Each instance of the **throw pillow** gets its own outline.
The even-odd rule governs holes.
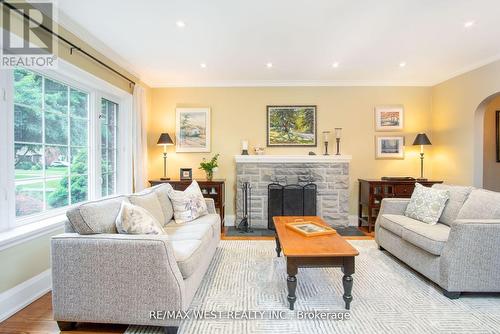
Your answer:
[[[191,221],[201,216],[208,214],[207,206],[204,198],[197,182],[193,181],[184,191],[177,191],[172,188],[168,193],[169,197],[172,202],[174,213],[174,219],[176,223],[180,224]]]
[[[124,234],[165,234],[165,232],[156,218],[145,209],[139,206],[123,201],[118,215],[115,222],[118,232]]]
[[[426,187],[416,182],[415,188],[405,212],[405,216],[421,221],[428,224],[436,224],[438,221],[445,207],[446,203],[449,198],[449,190],[444,190]]]

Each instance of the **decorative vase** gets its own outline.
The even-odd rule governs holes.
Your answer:
[[[211,169],[210,171],[206,171],[206,178],[208,181],[212,181],[213,177],[213,172]]]

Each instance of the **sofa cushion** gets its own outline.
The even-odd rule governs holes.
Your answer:
[[[190,277],[199,265],[202,258],[204,246],[207,242],[205,241],[193,239],[186,240],[176,240],[170,241],[173,249],[174,256],[180,271],[184,279]]]
[[[414,190],[405,212],[405,216],[421,221],[428,224],[436,224],[438,221],[444,209],[446,203],[449,198],[449,192],[446,190],[437,189],[425,187],[416,182]]]
[[[97,201],[87,202],[67,211],[66,215],[74,231],[81,234],[117,233],[115,222],[117,216],[120,210],[121,204],[124,201],[129,202],[126,196],[118,196],[116,197],[103,199]]]
[[[165,234],[165,233],[160,223],[152,214],[142,207],[123,201],[115,223],[118,232],[124,234],[138,234],[142,235],[147,234],[151,234],[155,235],[160,234]]]
[[[421,224],[423,223],[412,218],[407,217],[403,215],[389,214],[383,214],[380,218],[379,224],[384,228],[395,234],[400,237],[402,237],[404,227],[408,225],[415,224]]]
[[[183,225],[186,226],[202,224],[208,225],[212,227],[213,236],[217,236],[216,235],[221,233],[220,215],[216,214],[208,214],[201,217],[200,217],[193,221],[184,223]],[[175,225],[175,221],[171,221],[174,223]]]
[[[207,238],[212,238],[213,235],[211,225],[207,224],[180,225],[177,224],[169,224],[163,228],[168,235],[170,240],[203,240]]]
[[[486,190],[482,189],[474,189],[471,193],[458,214],[457,219],[500,219],[500,193]]]
[[[472,187],[466,186],[461,186],[442,184],[433,184],[432,188],[444,190],[449,190],[449,198],[448,202],[447,202],[439,220],[440,222],[449,226],[455,221],[460,210],[467,199],[472,190]]]
[[[151,189],[146,189],[146,190],[129,196],[129,201],[133,204],[143,208],[149,212],[161,225],[165,225],[165,219],[161,205],[156,192]]]
[[[438,224],[430,225],[421,222],[417,224],[410,224],[404,227],[402,234],[403,239],[428,252],[435,255],[441,255],[443,249],[448,239],[450,231],[450,227],[447,225],[439,223]]]
[[[173,209],[172,204],[168,196],[168,192],[172,189],[171,185],[167,183],[168,184],[161,184],[156,186],[152,188],[156,193],[162,209],[164,218],[165,220],[161,223],[165,225],[167,224],[172,220],[173,216]]]
[[[177,191],[172,189],[167,193],[172,203],[174,211],[174,218],[176,223],[180,224],[191,221],[209,213],[208,211],[207,205],[197,182],[193,181],[184,191]]]

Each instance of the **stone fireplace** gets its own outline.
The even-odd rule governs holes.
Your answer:
[[[243,182],[249,182],[251,186],[251,206],[250,211],[253,228],[268,228],[268,186],[273,183],[284,185],[305,185],[309,183],[315,184],[317,188],[316,203],[316,213],[332,226],[348,226],[349,194],[349,167],[351,156],[340,155],[321,156],[297,155],[290,156],[280,155],[236,155],[235,159],[236,163],[236,226],[241,220],[243,215],[242,206],[242,193],[241,186]]]

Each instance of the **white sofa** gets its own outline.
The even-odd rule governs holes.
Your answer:
[[[176,332],[180,321],[172,319],[155,319],[151,317],[151,311],[180,311],[188,308],[214,255],[220,240],[220,217],[216,213],[213,200],[206,199],[210,213],[186,224],[176,224],[172,219],[172,206],[166,192],[168,186],[163,184],[133,195],[116,197],[82,204],[67,212],[66,233],[52,237],[51,245],[54,317],[62,330],[74,328],[76,322],[111,323],[162,326],[167,333]],[[134,235],[118,234],[114,223],[122,201],[129,201],[144,208],[165,224],[166,235]]]
[[[450,197],[438,223],[433,226],[405,216],[405,211],[410,199],[396,198],[384,199],[375,226],[375,237],[380,249],[386,250],[443,288],[445,296],[452,298],[458,298],[462,292],[500,292],[500,193],[468,187],[445,185],[434,185],[433,188],[445,189],[449,191]]]

